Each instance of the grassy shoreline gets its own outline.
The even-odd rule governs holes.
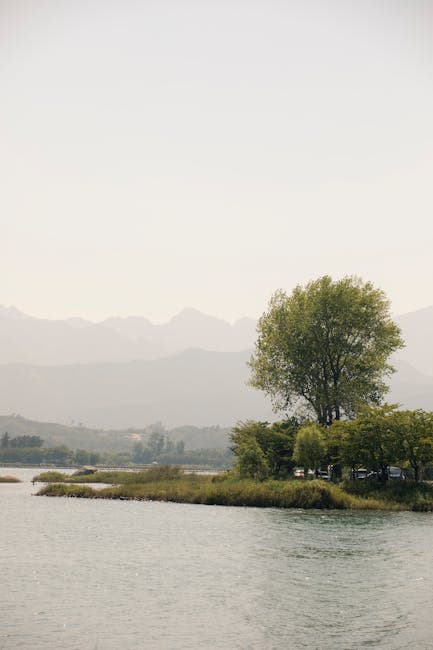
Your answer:
[[[213,476],[186,475],[176,467],[160,467],[140,472],[98,472],[93,475],[57,478],[41,475],[35,479],[51,480],[37,492],[39,496],[134,500],[148,500],[210,505],[319,509],[379,510],[400,511],[408,510],[429,512],[433,510],[433,487],[428,484],[393,484],[385,487],[374,484],[363,484],[348,482],[337,485],[319,480],[306,481],[292,480],[268,480],[261,482],[250,479],[240,479],[228,474]],[[107,483],[107,487],[96,489],[85,483]]]

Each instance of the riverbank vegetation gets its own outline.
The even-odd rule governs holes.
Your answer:
[[[275,423],[248,421],[234,427],[230,436],[235,462],[232,471],[215,477],[188,475],[175,468],[156,468],[136,473],[112,472],[70,477],[42,475],[34,479],[50,482],[38,494],[53,496],[78,496],[94,498],[149,499],[178,502],[269,507],[383,509],[433,511],[433,486],[422,481],[433,468],[433,414],[420,410],[401,410],[395,405],[381,404],[387,388],[384,378],[394,371],[388,362],[390,355],[404,346],[398,326],[390,319],[390,305],[384,293],[358,278],[348,277],[335,282],[327,275],[302,287],[298,285],[290,297],[280,290],[271,299],[268,310],[259,321],[257,342],[251,361],[251,385],[262,390],[272,398],[275,409],[285,411],[298,405],[297,415]],[[133,453],[137,459],[147,459],[163,452],[165,439],[154,433],[145,447],[138,441]],[[109,487],[98,490],[77,483],[110,483]],[[302,466],[297,471],[306,478],[295,480],[295,465]],[[391,468],[396,466],[399,480],[394,482]],[[168,452],[178,453],[181,447],[172,445]],[[318,480],[305,480],[312,475]]]
[[[93,475],[47,484],[39,490],[38,495],[49,496],[62,496],[98,499],[151,500],[212,505],[299,508],[391,510],[433,511],[433,487],[429,485],[404,484],[392,485],[382,488],[376,484],[360,484],[353,482],[345,482],[337,485],[319,480],[305,481],[268,479],[264,481],[240,478],[232,473],[210,476],[186,474],[179,469],[166,467],[163,471],[150,469],[142,472],[99,472],[98,483],[111,483],[114,479],[119,483],[103,488],[94,488],[83,483],[95,482]]]

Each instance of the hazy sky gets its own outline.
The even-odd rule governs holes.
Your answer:
[[[254,1],[0,0],[0,218],[1,222],[0,303],[13,305],[36,316],[57,317],[76,315],[97,319],[110,314],[142,314],[160,322],[187,305],[227,319],[260,315],[275,288],[290,289],[320,275],[358,274],[384,288],[398,313],[433,304],[433,0]]]

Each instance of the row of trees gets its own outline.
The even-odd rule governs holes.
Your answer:
[[[101,457],[98,453],[80,449],[76,450],[72,450],[65,446],[50,447],[46,448],[33,446],[34,447],[10,446],[8,447],[0,447],[0,463],[51,464],[59,466],[97,464],[101,461]]]
[[[206,465],[218,468],[224,468],[229,467],[232,461],[232,452],[228,449],[197,449],[191,450],[185,448],[185,442],[182,440],[175,442],[162,434],[155,432],[149,438],[145,444],[140,441],[134,442],[131,458],[134,463],[143,464],[148,464],[155,461],[161,464],[165,464],[180,465],[184,464],[193,465]]]
[[[134,442],[132,453],[132,460],[136,463],[146,464],[158,460],[163,454],[170,455],[182,456],[185,449],[185,444],[183,440],[179,441],[176,443],[171,440],[167,437],[160,433],[154,432],[149,438],[145,444],[140,441]]]
[[[123,466],[133,463],[140,464],[148,464],[156,460],[160,464],[181,464],[210,466],[223,469],[231,465],[233,455],[229,449],[202,449],[186,450],[184,440],[174,442],[162,434],[155,432],[149,438],[146,445],[138,441],[134,444],[132,452],[98,452],[81,449],[72,450],[64,445],[45,448],[43,439],[36,436],[24,436],[10,437],[8,433],[3,434],[0,440],[0,463],[51,464],[60,466],[77,465],[92,465]]]
[[[395,406],[385,405],[381,407],[362,407],[356,419],[335,421],[330,427],[309,421],[300,422],[293,418],[287,421],[274,423],[249,421],[234,428],[231,437],[240,476],[262,480],[269,477],[287,477],[297,465],[314,470],[326,465],[343,466],[354,470],[362,466],[375,471],[385,477],[389,466],[396,465],[409,469],[416,481],[421,480],[427,467],[433,464],[433,413],[420,410],[400,410]]]
[[[39,448],[43,446],[43,440],[39,436],[29,435],[24,435],[11,438],[8,432],[5,432],[2,437],[0,443],[0,449],[17,448]]]

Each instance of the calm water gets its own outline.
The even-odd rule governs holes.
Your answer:
[[[35,488],[28,482],[16,485],[0,485],[0,649],[52,650],[213,649],[317,648],[322,649],[375,648],[433,649],[433,518],[430,514],[306,512],[151,503],[40,498],[31,495]],[[29,479],[37,470],[0,470],[1,474],[9,473]]]

